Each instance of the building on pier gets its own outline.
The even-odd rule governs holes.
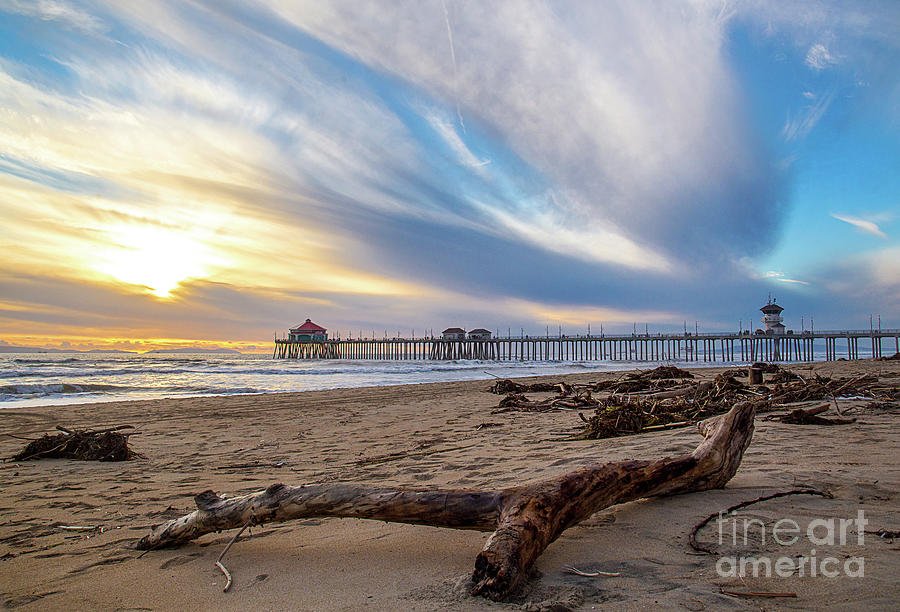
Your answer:
[[[492,331],[482,328],[477,328],[469,331],[468,334],[468,338],[474,340],[487,340],[491,339],[492,335]]]
[[[322,342],[327,340],[327,329],[320,326],[312,322],[308,317],[304,323],[289,330],[289,337],[292,342]]]
[[[781,314],[784,309],[780,306],[776,304],[774,300],[770,298],[768,303],[760,309],[763,313],[762,321],[765,326],[765,333],[769,335],[785,335],[785,327]]]
[[[462,340],[466,339],[466,332],[464,329],[456,327],[451,327],[443,330],[442,335],[442,339],[447,340]]]

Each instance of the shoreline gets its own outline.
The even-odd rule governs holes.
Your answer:
[[[540,574],[516,603],[498,604],[466,595],[464,585],[486,536],[481,533],[351,519],[312,519],[257,527],[233,546],[225,561],[236,582],[229,593],[221,593],[222,576],[213,563],[233,534],[210,535],[179,549],[153,551],[140,558],[129,546],[153,525],[193,510],[192,495],[209,488],[233,496],[262,489],[273,483],[374,482],[402,486],[453,488],[498,488],[555,476],[591,462],[654,458],[690,451],[701,439],[692,428],[593,441],[565,439],[579,421],[576,412],[489,414],[502,397],[486,392],[488,379],[308,391],[59,405],[3,409],[0,434],[30,435],[49,431],[57,424],[79,427],[128,424],[142,427],[131,443],[145,458],[117,464],[50,460],[0,464],[0,478],[7,484],[0,493],[0,601],[21,610],[88,608],[319,609],[509,610],[553,605],[579,609],[606,604],[625,610],[651,606],[682,609],[745,608],[819,608],[831,605],[887,609],[900,598],[899,561],[887,542],[868,536],[864,547],[838,547],[841,554],[863,553],[867,561],[865,579],[786,578],[747,579],[748,590],[797,592],[793,601],[737,599],[718,593],[723,585],[745,590],[740,581],[718,577],[714,558],[691,555],[685,541],[692,525],[715,510],[774,491],[805,485],[830,489],[834,500],[789,497],[754,508],[765,518],[851,517],[864,508],[873,528],[897,529],[895,511],[900,484],[898,412],[858,411],[858,423],[836,427],[786,425],[756,418],[757,431],[736,477],[725,489],[629,503],[607,509],[567,531],[537,561]],[[900,362],[860,361],[790,364],[788,369],[831,376],[853,376],[869,372],[900,381]],[[516,377],[518,382],[591,382],[620,377],[625,371]],[[621,573],[619,577],[589,578],[564,574],[561,566]],[[702,380],[739,366],[688,368]],[[0,453],[7,458],[25,443],[2,435]],[[63,531],[59,526],[98,526],[103,532]],[[846,406],[867,404],[861,400],[841,400]],[[702,536],[713,540],[716,529],[708,528]],[[389,461],[366,461],[401,453]]]
[[[0,415],[5,410],[15,408],[38,408],[46,406],[60,407],[87,404],[178,400],[211,397],[226,398],[230,397],[275,395],[324,391],[338,391],[361,388],[388,387],[411,385],[485,381],[503,378],[515,379],[538,378],[603,373],[622,373],[653,368],[663,365],[672,365],[685,369],[730,369],[748,367],[751,362],[719,363],[701,363],[682,361],[661,360],[656,362],[571,362],[575,371],[540,374],[523,374],[507,373],[502,376],[483,371],[486,377],[449,380],[414,382],[377,382],[299,390],[264,390],[253,392],[223,393],[203,393],[180,395],[166,395],[166,391],[161,391],[159,396],[134,392],[135,397],[128,397],[76,395],[69,397],[40,397],[0,401]],[[786,368],[829,362],[823,361],[805,362],[779,362]],[[474,362],[485,368],[507,366],[508,362]],[[523,367],[538,367],[551,365],[563,368],[570,362],[540,362],[536,365]],[[48,382],[44,383],[24,383],[21,385],[73,385],[77,383],[65,383]],[[371,364],[386,363],[408,363],[404,362],[382,362],[372,361]],[[598,369],[611,366],[613,369]]]

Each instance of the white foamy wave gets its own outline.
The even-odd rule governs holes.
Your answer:
[[[477,360],[436,361],[324,360],[275,360],[268,354],[121,354],[64,353],[60,354],[0,354],[0,382],[10,383],[0,386],[0,407],[174,397],[303,391],[342,388],[502,378],[653,367],[653,363],[594,361],[569,362],[565,361],[483,361]]]

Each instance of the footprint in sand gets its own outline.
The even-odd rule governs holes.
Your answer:
[[[54,591],[17,596],[9,598],[4,601],[4,608],[11,609],[28,604],[51,595],[65,593],[65,591],[60,590],[58,591]]]
[[[177,556],[167,560],[160,565],[159,569],[162,570],[186,564],[191,562],[204,555],[201,553],[192,553],[190,554]]]

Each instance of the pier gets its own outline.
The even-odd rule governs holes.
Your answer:
[[[316,341],[289,339],[275,339],[274,359],[411,360],[424,361],[432,360],[543,361],[673,361],[721,363],[767,361],[814,361],[818,355],[826,360],[872,358],[882,357],[885,344],[900,353],[900,329],[878,330],[809,331],[779,335],[754,333],[646,334],[540,337],[515,337],[483,339],[399,338],[366,339],[328,339]]]

